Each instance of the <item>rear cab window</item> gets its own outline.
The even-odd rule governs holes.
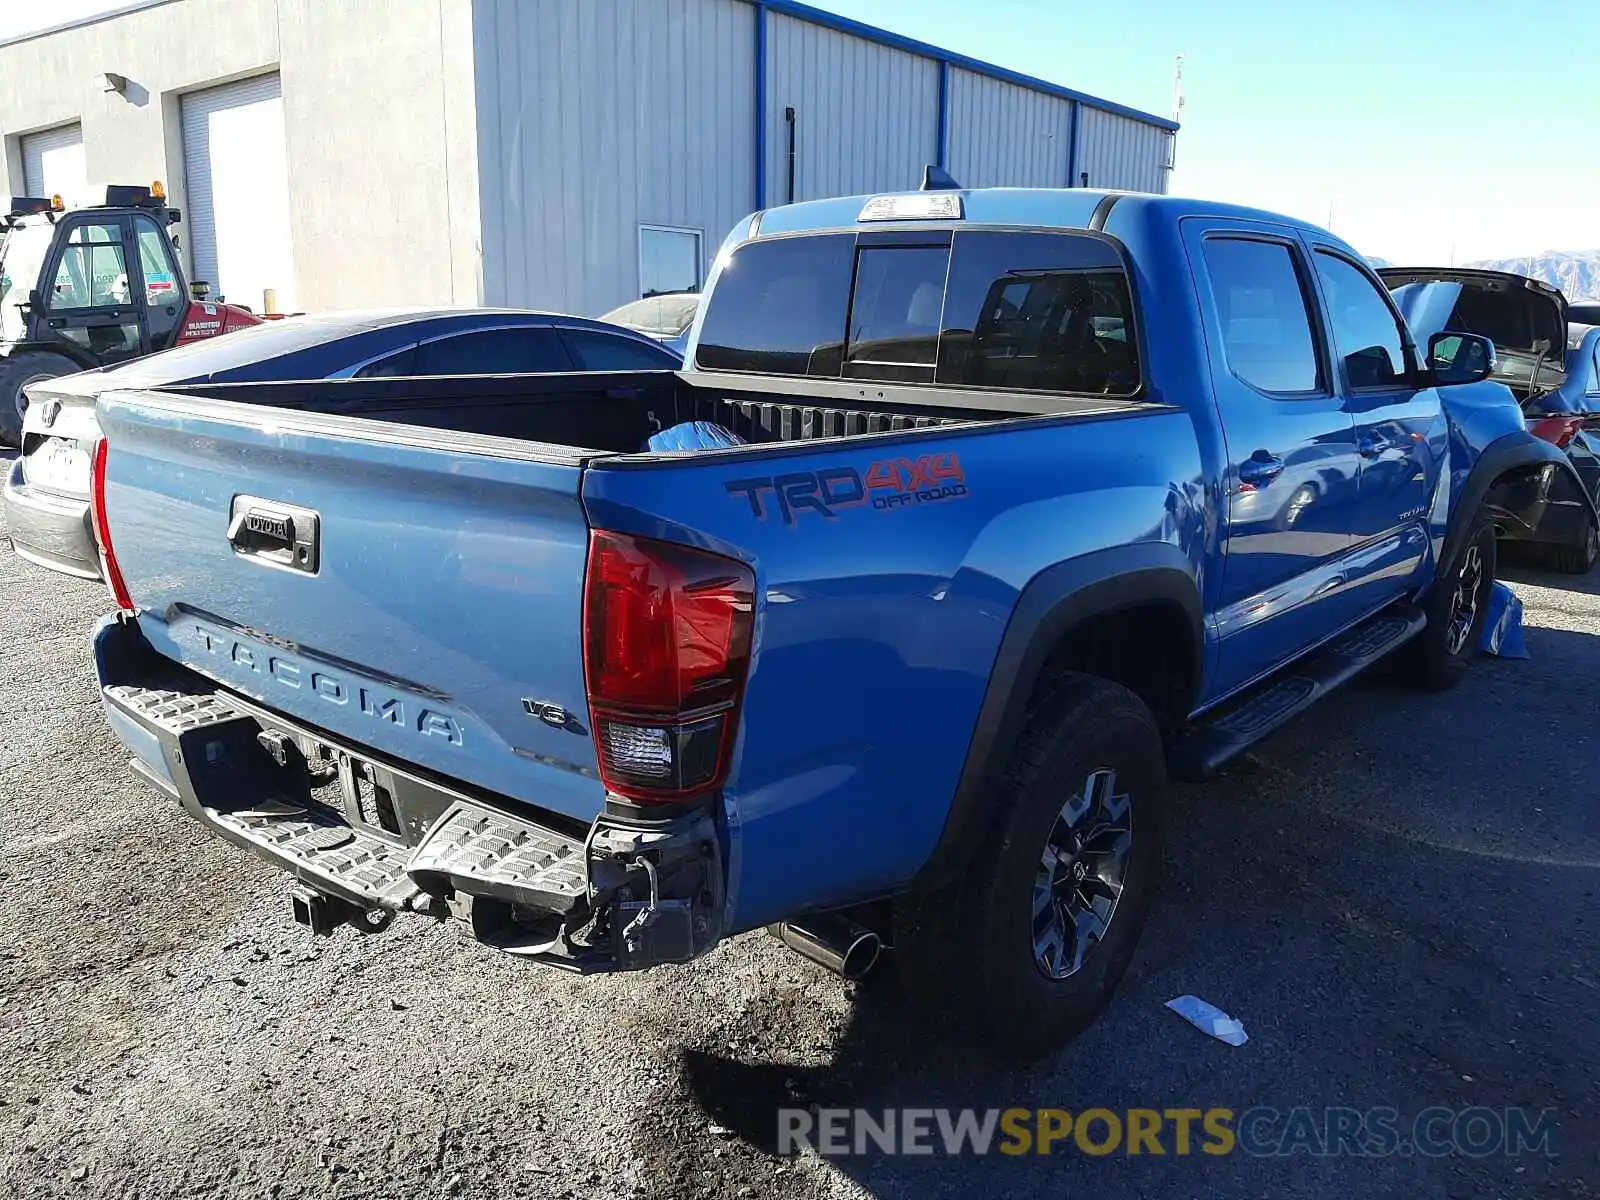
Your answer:
[[[1085,231],[1034,232],[965,228],[806,235],[751,242],[734,252],[711,294],[695,357],[698,369],[1017,391],[1132,396],[1142,382],[1134,305],[1125,262],[1115,242]]]

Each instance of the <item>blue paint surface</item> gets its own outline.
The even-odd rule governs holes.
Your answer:
[[[755,645],[725,799],[735,929],[900,888],[928,859],[945,827],[1002,642],[1030,586],[1054,568],[1134,546],[1188,582],[1203,618],[1203,669],[1190,703],[1198,713],[1376,611],[1427,587],[1466,474],[1487,445],[1524,433],[1516,401],[1497,383],[1435,390],[1425,380],[1374,394],[1347,387],[1326,299],[1307,285],[1327,383],[1318,395],[1289,400],[1255,391],[1232,372],[1202,249],[1211,236],[1276,240],[1306,266],[1318,249],[1355,253],[1324,231],[1273,214],[1161,197],[1124,197],[1078,189],[963,191],[967,227],[1082,229],[1100,216],[1131,268],[1145,388],[1131,405],[1106,401],[1098,410],[854,439],[712,449],[671,459],[595,454],[582,464],[529,450],[464,449],[358,433],[331,436],[257,410],[252,419],[113,394],[100,401],[111,450],[108,508],[142,630],[156,650],[257,699],[398,759],[584,820],[603,804],[589,733],[528,720],[524,697],[587,713],[581,650],[582,583],[591,527],[698,545],[749,564],[756,580]],[[751,500],[750,479],[802,474],[835,478],[930,454],[959,459],[960,486],[906,503],[790,512]],[[240,561],[224,536],[231,498],[244,492],[314,509],[323,517],[323,561],[315,577]],[[744,240],[858,227],[862,197],[794,204],[743,222],[717,257],[711,290]],[[1260,448],[1283,459],[1282,474],[1246,490],[1243,464]]]

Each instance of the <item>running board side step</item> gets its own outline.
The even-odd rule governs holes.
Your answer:
[[[1199,719],[1179,739],[1169,751],[1169,770],[1176,779],[1201,780],[1216,772],[1226,762],[1275,731],[1321,698],[1421,632],[1427,620],[1422,612],[1411,609],[1388,609],[1343,633],[1283,671]]]

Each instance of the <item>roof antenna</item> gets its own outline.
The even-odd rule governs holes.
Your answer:
[[[1183,53],[1179,53],[1175,56],[1173,81],[1172,119],[1176,123],[1181,122],[1185,99],[1183,92],[1182,76],[1185,57]],[[1167,138],[1168,146],[1164,170],[1168,172],[1169,184],[1171,174],[1176,169],[1176,134]]]
[[[944,169],[936,165],[930,164],[925,169],[920,189],[922,191],[957,191],[962,190],[960,184]]]

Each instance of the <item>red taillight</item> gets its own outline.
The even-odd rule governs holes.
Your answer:
[[[92,463],[91,502],[94,530],[100,553],[102,572],[120,609],[133,609],[134,606],[114,554],[106,512],[105,495],[108,447],[103,437],[96,443]]]
[[[667,542],[596,530],[591,533],[584,606],[585,674],[601,775],[608,791],[635,802],[668,802],[720,786],[726,775],[750,654],[754,583],[751,569],[736,560]]]
[[[1529,430],[1534,436],[1551,443],[1565,450],[1570,444],[1583,424],[1583,419],[1563,416],[1554,416],[1537,419],[1529,422]]]

